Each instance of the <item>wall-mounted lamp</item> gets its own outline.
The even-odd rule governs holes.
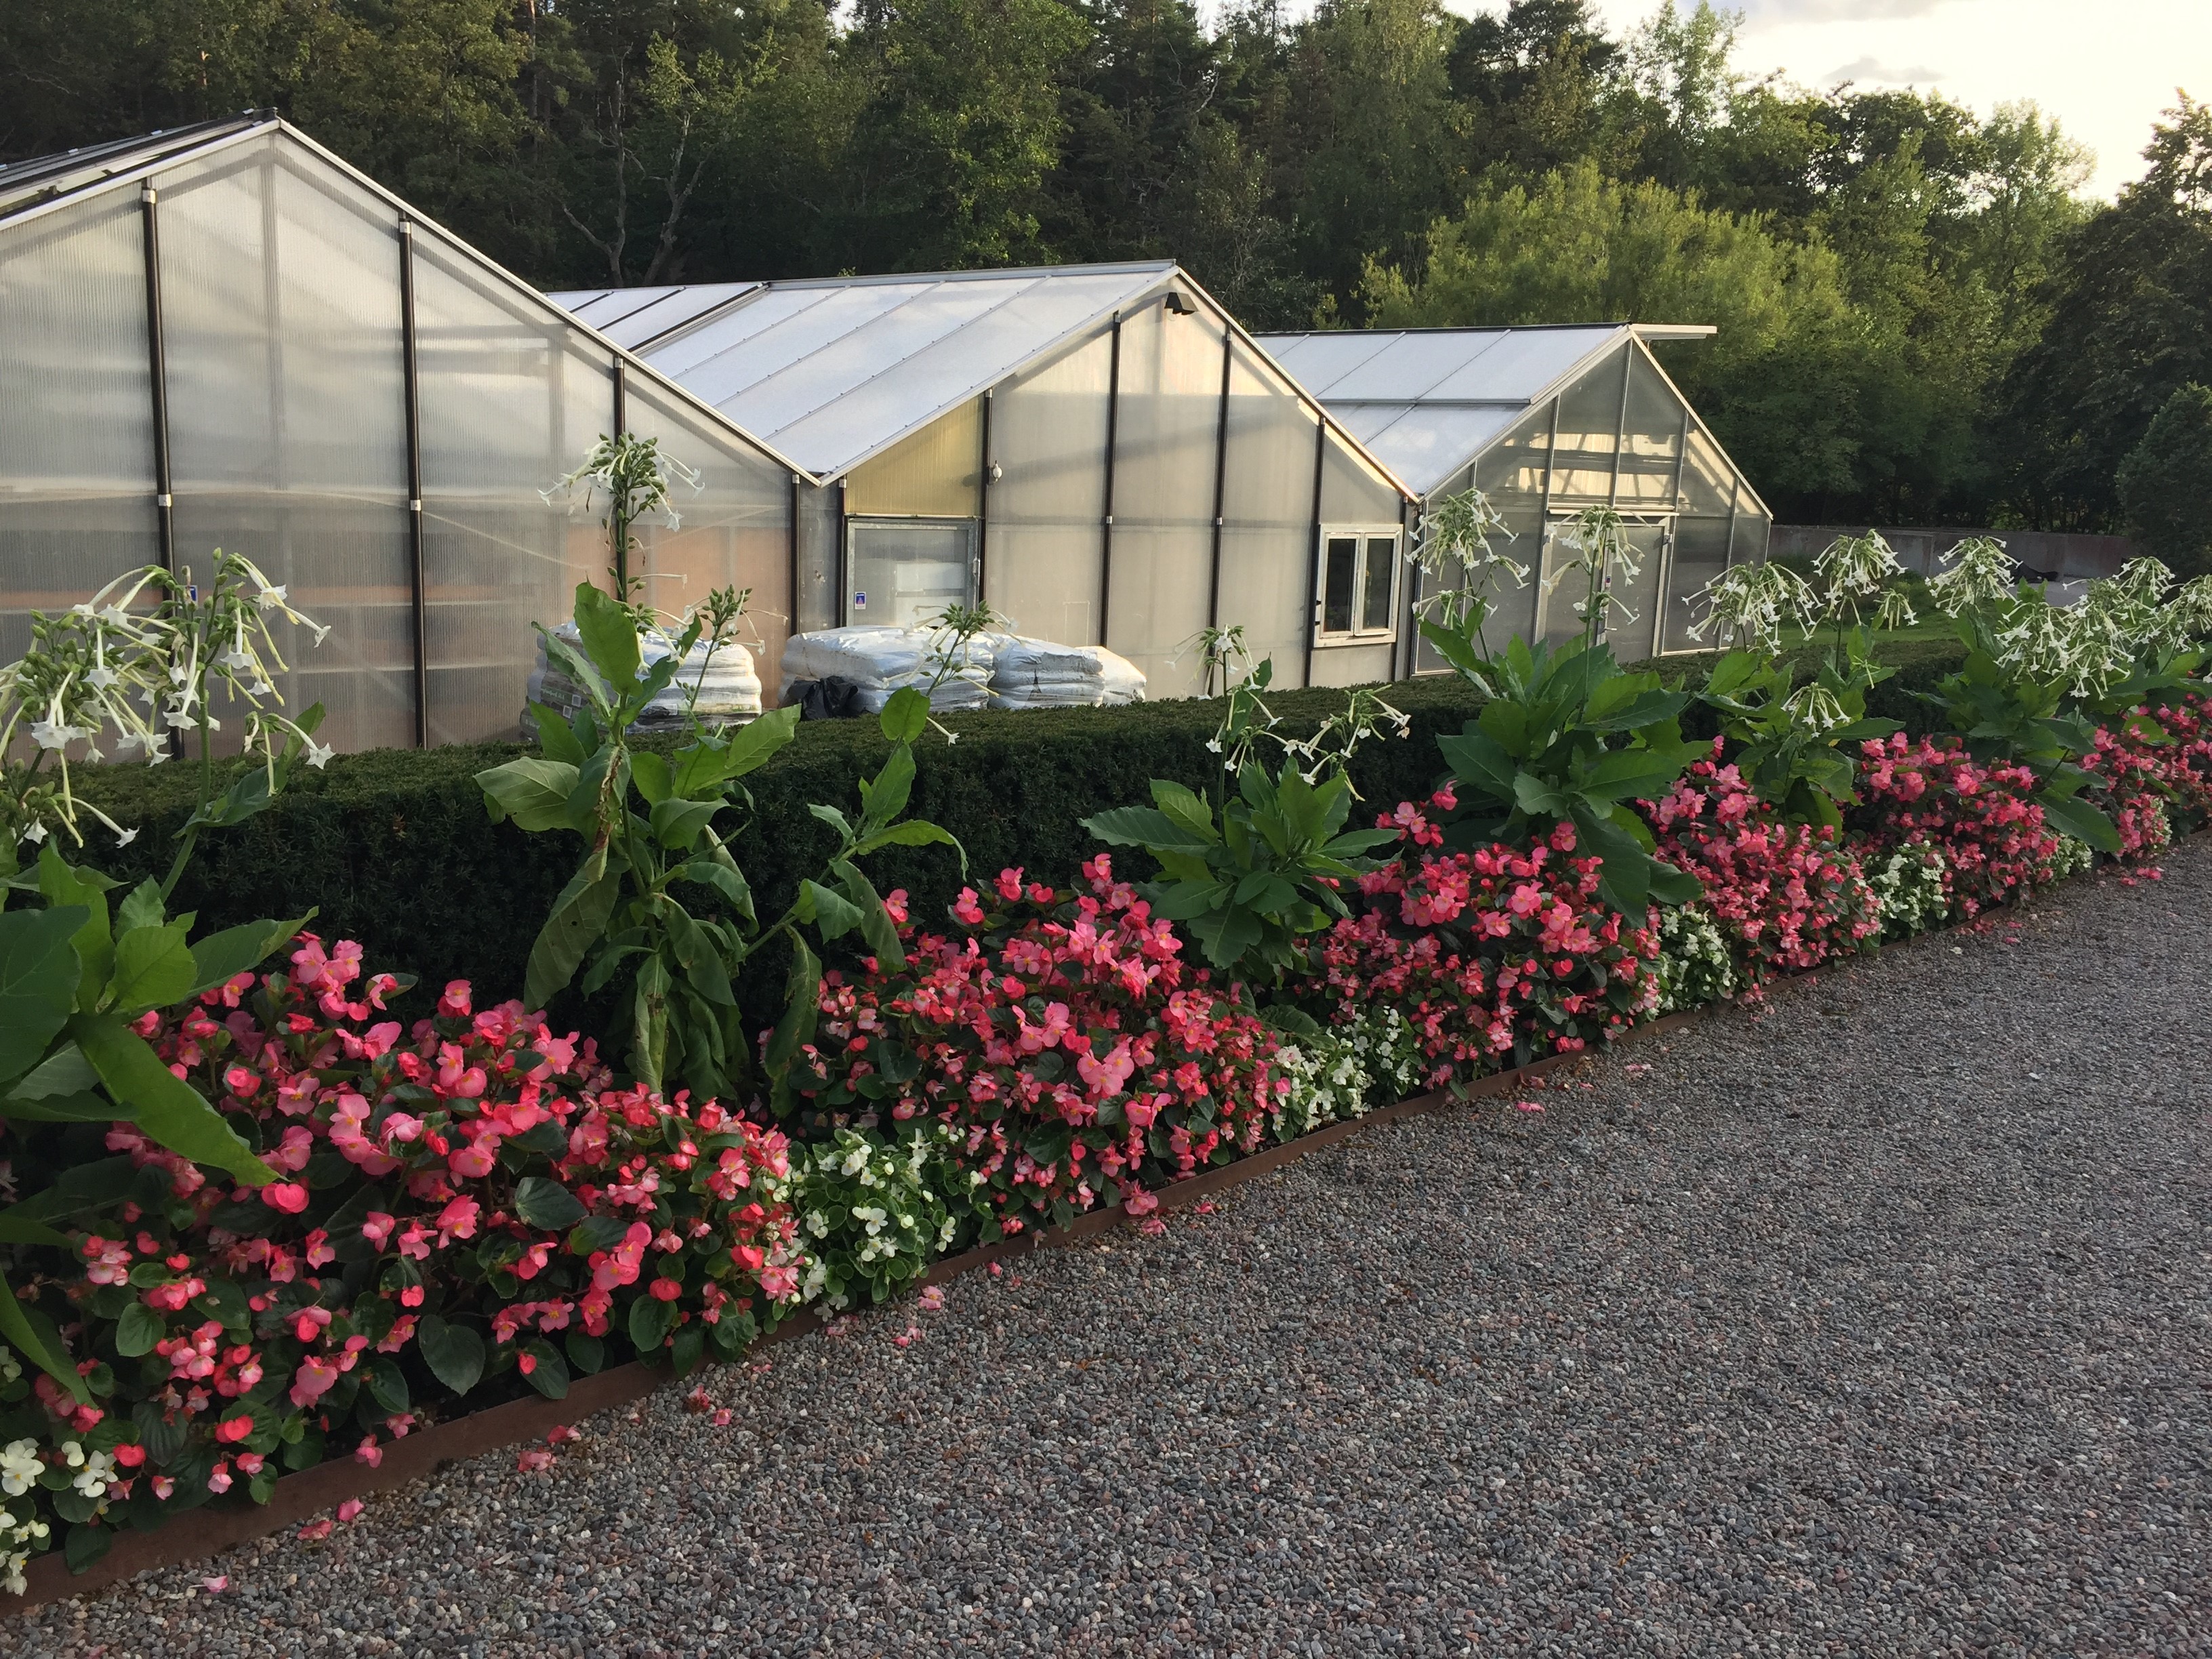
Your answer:
[[[1170,290],[1166,295],[1164,301],[1166,311],[1170,314],[1181,316],[1195,314],[1197,307],[1188,297],[1178,291]]]
[[[989,466],[988,476],[991,482],[997,483],[1002,480],[1004,476],[1003,468],[1001,465],[994,461]]]

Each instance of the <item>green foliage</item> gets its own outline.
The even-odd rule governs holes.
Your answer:
[[[1867,718],[1867,693],[1887,672],[1872,666],[1839,672],[1833,660],[1823,660],[1807,686],[1796,686],[1794,668],[1759,653],[1732,651],[1715,665],[1700,696],[1724,716],[1723,732],[1739,746],[1733,759],[1752,792],[1790,819],[1840,827],[1843,805],[1856,800],[1856,744],[1900,730],[1899,721]]]
[[[2212,386],[2194,383],[2177,389],[2163,405],[2139,442],[2121,464],[2116,481],[2121,505],[2139,546],[2185,576],[2212,574]]]
[[[934,1186],[943,1176],[963,1173],[941,1153],[950,1130],[941,1125],[908,1129],[902,1140],[887,1142],[878,1135],[841,1127],[827,1140],[793,1148],[792,1201],[805,1244],[819,1267],[802,1288],[810,1301],[818,1296],[832,1309],[884,1302],[919,1279],[956,1236],[957,1224]]]
[[[751,801],[740,783],[793,739],[799,710],[781,708],[726,734],[692,727],[686,740],[668,753],[635,748],[627,732],[639,714],[665,687],[700,634],[695,619],[670,654],[645,672],[629,607],[586,583],[575,590],[575,616],[581,653],[541,629],[548,651],[562,659],[591,701],[573,727],[547,708],[532,707],[545,750],[477,775],[494,821],[511,819],[525,832],[571,831],[585,841],[586,854],[556,896],[529,955],[523,999],[540,1008],[579,976],[586,994],[625,981],[629,988],[623,1024],[632,1074],[656,1091],[680,1081],[701,1097],[742,1096],[755,1068],[733,982],[763,945],[780,942],[791,956],[785,1005],[766,1054],[774,1082],[813,1031],[822,967],[814,945],[857,934],[869,951],[894,967],[904,960],[884,903],[856,861],[886,847],[957,846],[945,831],[923,820],[902,820],[916,774],[911,744],[927,720],[927,700],[909,688],[893,696],[879,722],[893,749],[875,777],[860,779],[858,822],[830,805],[809,804],[809,815],[834,831],[838,843],[817,874],[802,879],[783,914],[763,927],[749,881],[714,819]]]
[[[1662,795],[1696,756],[1698,746],[1682,738],[1677,718],[1687,697],[1663,686],[1657,673],[1622,671],[1607,647],[1579,641],[1560,648],[1530,647],[1517,636],[1492,665],[1496,695],[1460,735],[1438,740],[1461,796],[1461,813],[1447,832],[1448,842],[1469,846],[1499,839],[1524,844],[1561,821],[1574,824],[1580,849],[1603,859],[1601,892],[1614,908],[1637,915],[1648,902],[1682,903],[1697,896],[1696,880],[1654,857],[1652,833],[1630,803]]]
[[[277,1178],[208,1102],[173,1074],[131,1024],[150,1009],[179,1004],[255,965],[288,940],[302,923],[253,923],[191,941],[192,916],[168,917],[160,885],[149,878],[110,908],[116,884],[102,874],[67,866],[50,842],[42,848],[34,877],[15,881],[35,902],[0,912],[0,1124],[131,1121],[155,1142],[186,1158],[224,1170],[242,1183],[255,1187]],[[89,1399],[58,1333],[37,1313],[18,1304],[0,1277],[0,1336],[86,1401]],[[100,1197],[54,1188],[0,1209],[0,1244],[67,1244],[53,1224],[99,1204]]]
[[[1306,961],[1302,939],[1349,913],[1335,886],[1383,863],[1363,855],[1396,839],[1395,830],[1346,830],[1353,798],[1349,780],[1338,770],[1313,785],[1290,764],[1276,774],[1253,760],[1237,772],[1237,792],[1215,809],[1206,799],[1168,779],[1152,781],[1155,808],[1124,807],[1085,818],[1085,827],[1111,847],[1142,847],[1158,860],[1164,878],[1145,886],[1158,914],[1184,926],[1215,967],[1249,980],[1258,969],[1276,979]]]

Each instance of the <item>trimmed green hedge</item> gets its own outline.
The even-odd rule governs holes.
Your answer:
[[[319,773],[303,768],[274,808],[237,829],[206,836],[176,902],[199,911],[201,930],[319,907],[317,931],[362,942],[371,967],[416,972],[433,985],[467,977],[489,996],[518,994],[531,942],[584,849],[578,837],[491,824],[473,775],[525,750],[514,744],[342,755]],[[957,744],[929,733],[915,746],[920,766],[911,813],[942,823],[962,842],[976,881],[1013,864],[1058,885],[1073,882],[1080,862],[1099,851],[1079,820],[1106,808],[1144,801],[1152,775],[1206,787],[1219,763],[1205,745],[1218,726],[1219,702],[1177,701],[1113,708],[973,713],[950,717]],[[803,723],[792,746],[748,781],[757,810],[732,846],[766,907],[785,905],[800,878],[817,873],[831,839],[805,810],[812,801],[855,808],[854,779],[878,766],[887,749],[872,720]],[[125,881],[166,870],[175,832],[198,799],[191,769],[131,765],[81,773],[83,793],[140,836],[121,851],[88,843],[89,861]],[[1389,696],[1414,722],[1407,739],[1376,742],[1354,757],[1355,786],[1379,810],[1431,789],[1443,771],[1435,738],[1461,729],[1480,702],[1455,677],[1398,684]],[[891,849],[868,860],[880,888],[906,887],[917,920],[942,916],[963,883],[957,859],[947,848]],[[1287,726],[1308,730],[1345,704],[1341,691],[1283,692],[1269,700]],[[750,985],[766,1017],[777,986]],[[595,1010],[556,1007],[564,1022],[590,1019]]]
[[[201,930],[318,908],[315,927],[326,937],[360,939],[372,967],[415,972],[433,986],[465,977],[491,997],[518,994],[531,945],[553,899],[582,854],[578,838],[491,824],[473,775],[525,750],[514,744],[343,755],[320,772],[303,769],[274,808],[238,829],[206,836],[176,901],[199,912]],[[1012,864],[1057,885],[1072,882],[1081,862],[1099,850],[1079,821],[1105,808],[1143,801],[1153,775],[1205,788],[1219,764],[1205,745],[1219,721],[1219,702],[1176,701],[1115,708],[975,713],[951,717],[957,744],[925,737],[911,811],[945,825],[965,847],[974,881]],[[749,781],[757,812],[732,844],[766,908],[787,904],[799,878],[817,872],[830,837],[805,810],[810,802],[854,806],[854,779],[878,765],[886,749],[872,720],[804,723],[790,748]],[[1460,730],[1480,702],[1455,676],[1398,684],[1387,694],[1413,721],[1407,739],[1374,742],[1354,758],[1354,783],[1374,811],[1426,793],[1443,775],[1435,738]],[[198,799],[191,768],[94,768],[80,774],[83,793],[140,835],[129,848],[89,848],[90,861],[126,882],[166,870],[174,833]],[[957,859],[945,848],[891,849],[870,860],[879,887],[908,889],[917,920],[941,917],[963,883]],[[1877,690],[1871,709],[1923,729],[1927,710],[1910,699],[1958,661],[1958,647],[1914,640],[1893,647],[1902,672]],[[1269,700],[1289,728],[1308,730],[1344,705],[1340,690],[1283,692]],[[763,1023],[771,1018],[782,966],[765,962],[740,993]],[[556,1005],[555,1015],[586,1030],[607,1030],[608,1008]],[[1661,665],[1670,682],[1694,681],[1707,659],[1680,657]],[[1710,736],[1711,716],[1693,705],[1685,728]]]

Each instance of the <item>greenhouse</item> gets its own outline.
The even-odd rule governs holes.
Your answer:
[[[1643,562],[1625,603],[1631,617],[1608,629],[1614,653],[1626,660],[1692,648],[1691,599],[1724,568],[1764,557],[1773,516],[1651,354],[1650,342],[1705,337],[1711,327],[1637,324],[1285,334],[1261,337],[1273,356],[1420,497],[1424,507],[1476,485],[1499,511],[1514,541],[1501,549],[1533,571],[1528,586],[1499,594],[1489,631],[1495,643],[1514,635],[1555,641],[1579,632],[1571,583],[1545,592],[1546,580],[1570,554],[1559,533],[1579,513],[1595,505],[1616,508]],[[1362,550],[1346,539],[1325,545],[1324,606],[1348,603],[1366,568]],[[1424,647],[1419,666],[1440,666]]]
[[[607,562],[599,526],[545,493],[600,434],[620,428],[659,437],[702,476],[676,528],[646,528],[638,566],[652,603],[675,611],[723,584],[751,588],[767,675],[774,672],[788,605],[798,469],[688,393],[591,331],[283,121],[248,116],[0,168],[0,652],[12,660],[27,643],[27,611],[64,610],[124,571],[151,563],[204,571],[215,547],[248,556],[331,633],[294,659],[287,703],[325,705],[325,739],[342,749],[483,740],[515,733],[536,643],[531,624],[567,617],[573,587]]]
[[[823,481],[802,507],[797,571],[800,629],[919,619],[954,601],[984,599],[1025,633],[1071,644],[1105,644],[1139,665],[1156,696],[1195,694],[1202,682],[1200,629],[1242,624],[1253,653],[1273,655],[1278,683],[1346,684],[1395,678],[1407,635],[1400,573],[1408,496],[1392,471],[1300,387],[1173,263],[588,291],[553,295],[575,315]],[[1349,537],[1373,554],[1358,610],[1324,604],[1318,549]]]

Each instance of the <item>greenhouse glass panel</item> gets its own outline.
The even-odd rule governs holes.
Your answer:
[[[1668,531],[1659,524],[1631,524],[1626,526],[1626,540],[1637,560],[1637,570],[1614,584],[1618,603],[1608,611],[1604,638],[1620,662],[1639,662],[1657,654],[1656,641],[1656,617],[1654,606],[1660,591]]]
[[[801,632],[823,629],[838,625],[840,538],[836,487],[821,488],[802,483],[799,487],[799,587],[793,631]]]
[[[505,285],[428,234],[417,235],[416,282],[424,501],[429,730],[432,742],[477,742],[504,737],[518,729],[526,677],[537,649],[532,623],[556,624],[569,617],[577,582],[603,580],[608,553],[595,515],[542,497],[612,425],[612,357],[576,334],[557,313]]]
[[[1531,410],[1510,431],[1480,457],[1477,465],[1477,483],[1494,505],[1504,510],[1510,498],[1521,497],[1540,505],[1545,496],[1553,405],[1549,401]],[[1533,552],[1516,556],[1528,563]]]
[[[8,572],[8,608],[0,611],[0,660],[15,661],[31,642],[27,611],[58,612],[88,598],[110,579],[159,560],[143,239],[137,193],[114,190],[15,226],[0,225],[0,335],[9,348],[0,357],[0,568]]]
[[[632,572],[643,580],[643,597],[665,616],[676,617],[704,604],[715,587],[750,590],[747,617],[738,634],[772,698],[792,606],[789,587],[790,472],[683,401],[632,376],[627,387],[627,425],[640,436],[658,439],[662,453],[684,462],[702,476],[698,491],[678,488],[674,495],[678,524],[641,526]]]
[[[1738,504],[1731,541],[1731,563],[1751,563],[1762,562],[1766,555],[1772,519],[1757,505],[1748,489],[1739,484]]]
[[[1194,696],[1202,685],[1203,660],[1188,644],[1206,623],[1212,583],[1215,455],[1220,408],[1222,333],[1209,317],[1171,314],[1164,306],[1149,305],[1123,319],[1107,643],[1148,675],[1148,697]]]
[[[1674,483],[1687,414],[1682,402],[1667,385],[1656,367],[1638,351],[1632,350],[1627,416],[1623,428],[1616,501],[1624,514],[1643,508],[1663,511],[1674,507]]]
[[[1689,434],[1682,477],[1680,510],[1687,515],[1698,517],[1727,517],[1732,511],[1737,480],[1733,468],[1705,432],[1693,422]]]
[[[1323,447],[1322,518],[1325,522],[1391,524],[1398,521],[1404,498],[1397,489],[1343,441],[1334,430]]]
[[[1629,349],[1626,346],[1605,357],[1578,378],[1561,396],[1552,491],[1554,501],[1610,500],[1621,410],[1623,371]]]
[[[319,647],[277,629],[291,672],[276,678],[288,708],[325,705],[321,739],[345,750],[410,744],[415,733],[412,590],[408,519],[398,215],[378,198],[298,152],[269,140],[232,149],[163,178],[159,198],[177,561],[203,576],[216,547],[251,558],[305,613],[331,630]],[[224,716],[226,742],[242,735],[234,714]]]
[[[1316,417],[1240,341],[1232,349],[1218,620],[1222,627],[1242,626],[1254,658],[1273,656],[1277,684],[1296,684],[1307,643],[1309,592],[1315,554],[1311,512],[1316,448]]]
[[[1729,566],[1730,522],[1727,518],[1684,518],[1677,520],[1662,628],[1662,650],[1671,652],[1700,649],[1700,642],[1690,635],[1689,628],[1701,621],[1705,609],[1700,596],[1707,585]]]
[[[1004,475],[989,489],[983,554],[985,591],[988,601],[1026,635],[1071,644],[1096,644],[1103,519],[1103,487],[1110,342],[1103,333],[996,393],[992,403],[992,452]]]

